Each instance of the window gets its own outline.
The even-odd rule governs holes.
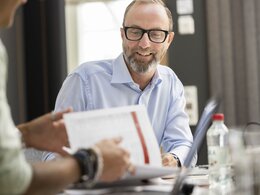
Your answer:
[[[68,71],[70,72],[78,65],[82,63],[87,61],[105,59],[114,58],[122,52],[122,46],[120,32],[120,27],[122,27],[123,17],[124,12],[126,7],[132,0],[104,0],[94,1],[66,0],[66,16],[67,50]]]

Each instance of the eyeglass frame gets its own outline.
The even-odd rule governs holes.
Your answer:
[[[125,35],[127,39],[127,40],[134,41],[138,41],[142,39],[144,34],[147,33],[149,40],[154,43],[161,43],[165,42],[166,39],[170,32],[170,31],[158,29],[154,29],[146,30],[141,28],[135,27],[129,27],[125,26],[123,27]],[[141,30],[142,32],[142,34],[140,38],[135,40],[131,39],[130,40],[127,34],[127,30],[130,29],[132,29],[130,28]],[[151,31],[159,31],[164,32],[165,36],[163,40],[164,41],[158,42],[156,42],[151,39],[150,34]]]

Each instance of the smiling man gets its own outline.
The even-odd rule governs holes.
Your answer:
[[[66,78],[56,100],[55,110],[59,111],[71,105],[75,111],[83,111],[131,105],[143,104],[146,106],[158,143],[166,153],[163,155],[162,162],[164,166],[181,166],[193,142],[193,137],[189,125],[189,119],[184,110],[186,102],[184,95],[184,89],[182,83],[171,69],[165,66],[159,64],[169,47],[174,38],[172,14],[162,0],[133,0],[126,9],[124,16],[123,25],[121,29],[120,28],[123,47],[123,52],[115,59],[99,61],[86,62],[80,66]],[[193,165],[196,163],[196,155],[194,158]]]

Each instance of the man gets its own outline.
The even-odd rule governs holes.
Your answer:
[[[75,111],[80,111],[114,107],[138,104],[144,104],[147,108],[148,114],[155,132],[158,142],[166,153],[162,157],[162,163],[166,166],[181,166],[192,144],[193,140],[188,117],[184,110],[186,102],[184,96],[184,91],[182,83],[171,69],[165,66],[159,65],[160,60],[162,59],[170,45],[174,37],[172,16],[170,11],[161,0],[133,0],[126,9],[124,16],[123,26],[121,29],[121,34],[123,46],[123,53],[113,60],[96,61],[84,63],[66,78],[56,100],[55,110],[61,110],[71,105]],[[194,158],[193,165],[196,163],[196,155]]]
[[[129,167],[130,163],[128,152],[118,146],[121,140],[118,138],[101,141],[90,149],[81,149],[72,156],[68,155],[65,157],[56,161],[50,162],[39,163],[31,165],[27,163],[22,152],[21,143],[15,127],[12,120],[9,107],[6,96],[6,66],[7,62],[5,50],[0,39],[0,194],[55,194],[70,184],[88,176],[90,178],[85,182],[93,182],[97,180],[106,181],[114,181],[121,177]],[[48,150],[65,154],[62,148],[67,141],[67,137],[64,125],[62,121],[62,114],[72,111],[68,108],[67,110],[55,113],[49,113],[27,123],[22,124],[18,126],[23,141],[26,146],[33,147],[44,150]],[[0,28],[4,28],[12,25],[14,16],[17,8],[22,4],[27,2],[24,0],[0,0]],[[54,136],[56,139],[54,142]]]

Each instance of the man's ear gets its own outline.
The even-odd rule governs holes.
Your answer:
[[[174,32],[169,32],[168,39],[168,44],[170,45],[174,38],[174,34],[175,36]]]
[[[123,39],[125,35],[124,33],[124,29],[122,28],[120,28],[121,39],[122,38]]]

